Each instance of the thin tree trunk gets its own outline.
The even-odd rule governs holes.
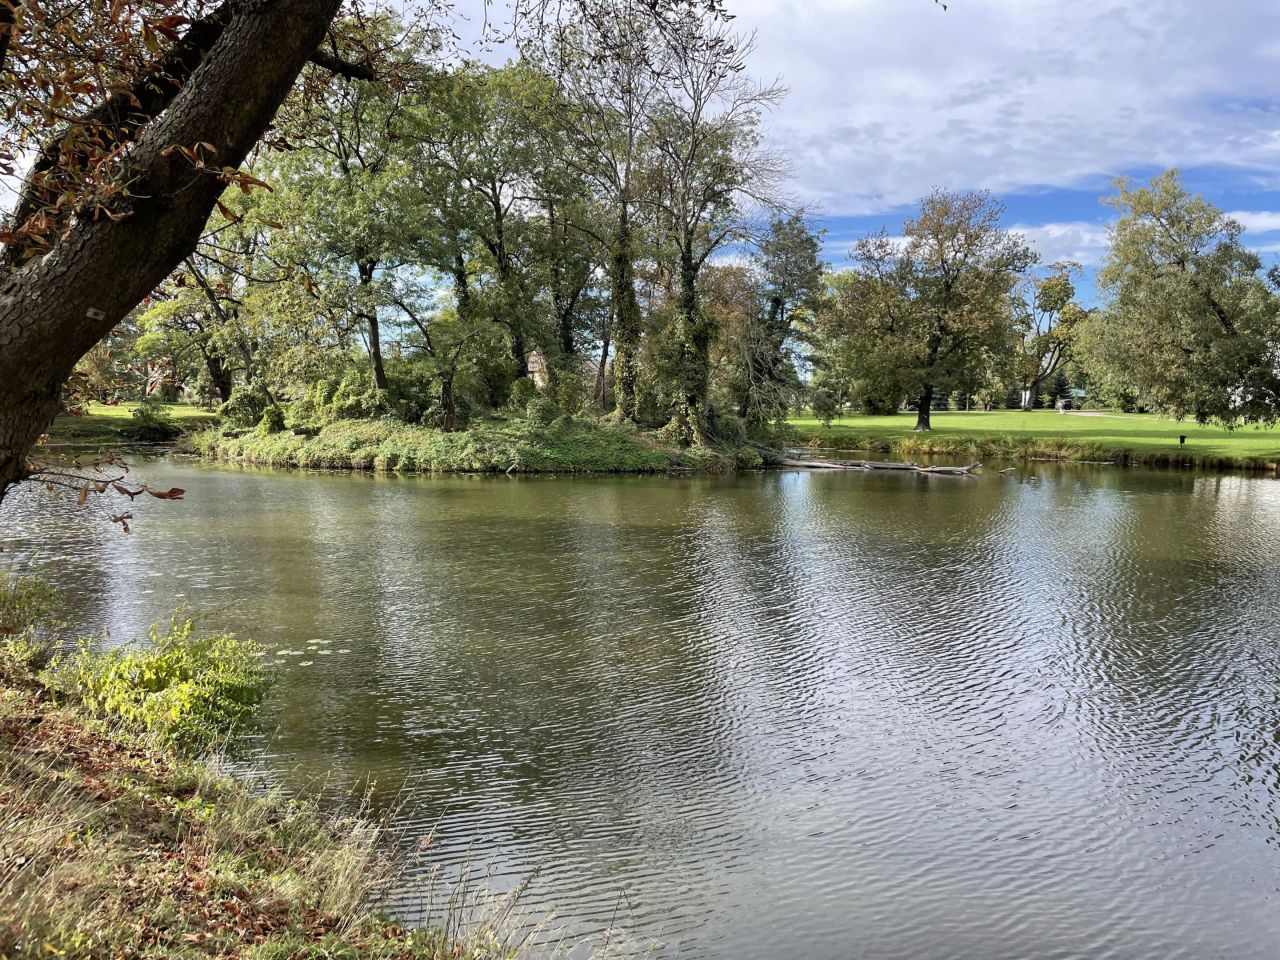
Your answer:
[[[612,307],[609,316],[605,319],[601,337],[602,344],[596,377],[596,382],[594,394],[598,407],[603,410],[605,406],[611,331],[612,327]]]
[[[612,294],[615,316],[614,332],[615,348],[614,366],[615,388],[615,407],[622,419],[634,422],[637,417],[638,354],[641,331],[641,315],[635,284],[634,267],[632,256],[629,214],[625,204],[622,208],[613,252],[612,275]]]

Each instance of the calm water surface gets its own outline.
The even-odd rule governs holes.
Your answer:
[[[127,639],[184,603],[266,646],[281,672],[258,751],[273,776],[297,784],[332,770],[341,787],[369,784],[414,836],[436,831],[435,854],[449,869],[466,858],[488,866],[498,887],[532,877],[526,902],[584,933],[608,927],[663,943],[660,955],[693,958],[1273,958],[1280,949],[1280,481],[1051,465],[970,479],[846,473],[778,473],[727,479],[400,479],[231,471],[157,460],[141,467],[149,480],[190,490],[184,503],[138,503],[134,535],[125,538],[91,512],[19,499],[0,515],[8,548],[62,578],[85,622]]]

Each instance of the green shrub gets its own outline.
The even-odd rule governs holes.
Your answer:
[[[286,429],[285,413],[278,404],[272,404],[266,408],[258,425],[258,432],[265,434],[279,433]]]
[[[131,432],[139,440],[147,442],[163,442],[176,438],[181,432],[168,410],[159,402],[151,398],[144,398],[132,413],[133,423]]]
[[[260,422],[268,404],[267,399],[259,392],[247,386],[238,386],[232,391],[231,398],[219,407],[218,412],[224,423],[230,426],[247,429],[253,428]]]
[[[572,415],[581,412],[591,399],[592,387],[584,377],[575,374],[565,373],[559,377],[555,392],[557,404],[562,412]]]
[[[50,690],[78,701],[98,716],[118,718],[136,731],[149,733],[183,750],[197,751],[233,734],[251,717],[269,685],[256,644],[227,635],[198,635],[193,622],[174,619],[165,634],[153,627],[146,645],[104,650],[85,640],[73,654],[55,658],[41,678]]]
[[[514,381],[511,386],[509,405],[514,410],[527,409],[528,404],[539,396],[537,386],[531,378],[524,377]]]
[[[833,419],[838,415],[839,407],[836,395],[830,390],[822,387],[814,389],[812,396],[812,407],[813,415],[821,422],[824,427],[829,428]]]
[[[540,427],[549,427],[556,419],[559,412],[554,402],[545,397],[536,396],[526,405],[526,416],[531,424]]]
[[[19,577],[0,571],[0,674],[24,674],[43,669],[52,657],[56,631],[64,625],[56,617],[62,605],[61,595],[38,577]]]

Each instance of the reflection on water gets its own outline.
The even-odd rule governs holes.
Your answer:
[[[612,924],[665,943],[664,955],[704,958],[1274,957],[1280,929],[1280,591],[1274,549],[1280,530],[1280,482],[1264,479],[1055,466],[973,479],[851,473],[781,473],[725,479],[404,479],[237,472],[155,461],[143,469],[156,483],[188,488],[186,502],[139,504],[135,535],[126,538],[82,512],[19,501],[2,517],[11,548],[62,577],[85,621],[124,639],[185,603],[269,647],[283,675],[267,711],[274,736],[260,745],[264,762],[290,783],[329,771],[350,788],[371,783],[414,834],[436,830],[438,857],[491,863],[499,884],[534,875],[530,898],[583,932]]]

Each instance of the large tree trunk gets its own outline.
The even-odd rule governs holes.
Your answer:
[[[77,219],[48,253],[0,277],[0,496],[25,475],[27,453],[58,412],[60,389],[81,357],[111,330],[195,248],[198,237],[225,184],[207,171],[198,170],[172,145],[214,144],[219,165],[238,166],[263,133],[337,11],[341,0],[279,0],[241,4],[201,62],[157,119],[149,123],[130,152],[121,180],[130,184],[129,195],[112,214],[124,218],[84,217]]]
[[[931,431],[931,410],[934,393],[934,385],[930,382],[925,384],[918,401],[918,414],[914,432],[926,432]]]
[[[387,391],[388,385],[380,343],[380,324],[375,312],[369,312],[365,317],[368,329],[369,349],[371,365],[375,388],[380,391]]]
[[[453,376],[451,372],[442,379],[440,390],[441,416],[441,428],[443,432],[449,433],[457,431],[457,418]]]
[[[926,344],[925,381],[918,403],[918,416],[914,431],[919,432],[926,432],[931,431],[931,411],[934,393],[933,379],[942,343],[943,335],[940,325],[930,336]]]
[[[632,255],[629,213],[625,204],[621,210],[618,231],[615,238],[611,275],[611,290],[615,315],[614,332],[615,350],[614,365],[616,410],[623,419],[634,422],[637,416],[638,355],[641,331],[641,314],[636,289]]]
[[[215,350],[206,348],[204,352],[204,359],[211,382],[217,391],[220,401],[224,404],[230,400],[233,387],[233,378],[222,355]]]

